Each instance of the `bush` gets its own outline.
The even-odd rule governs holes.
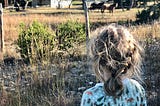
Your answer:
[[[21,50],[20,49],[21,56],[31,63],[34,63],[46,61],[49,59],[51,52],[53,49],[55,44],[54,39],[54,34],[44,25],[36,21],[35,21],[30,25],[26,25],[23,23],[20,24],[20,30],[19,37],[17,41],[17,43]]]
[[[85,41],[86,37],[85,36],[85,28],[83,24],[78,22],[72,21],[68,21],[65,23],[59,24],[57,27],[56,33],[58,45],[58,50],[62,51],[66,51],[68,53],[70,54],[68,55],[73,54],[71,55],[75,54],[76,51],[75,51],[77,47],[79,47],[81,43]]]
[[[148,8],[141,11],[142,12],[138,11],[138,13],[136,15],[137,20],[135,21],[138,23],[146,23],[151,22],[155,20],[158,20],[160,17],[160,2],[159,4],[153,5],[149,7]]]
[[[47,26],[44,25],[36,21],[35,21],[30,25],[26,25],[23,23],[20,24],[20,28],[19,37],[17,41],[17,43],[20,48],[20,52],[22,57],[30,63],[45,62],[49,60],[50,62],[54,60],[52,59],[59,59],[63,57],[65,53],[66,56],[75,56],[75,54],[80,53],[79,47],[81,43],[85,41],[85,28],[83,24],[77,22],[69,21],[66,22],[58,25],[56,30],[56,34],[55,34],[48,29]]]

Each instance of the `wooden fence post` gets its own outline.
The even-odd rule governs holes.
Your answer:
[[[0,60],[4,59],[3,58],[3,51],[4,41],[3,28],[3,10],[2,3],[0,3]]]
[[[84,5],[83,3],[85,12],[85,17],[86,31],[86,46],[87,52],[86,50],[88,56],[89,51],[88,44],[90,35],[90,31],[89,20],[88,9],[87,5],[86,0],[83,1]]]

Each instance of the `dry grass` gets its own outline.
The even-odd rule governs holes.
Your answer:
[[[116,9],[113,14],[111,12],[110,14],[108,10],[106,10],[104,14],[101,14],[101,13],[97,11],[95,12],[91,12],[90,15],[90,21],[93,22],[98,22],[96,21],[101,22],[110,23],[111,22],[126,21],[128,20],[133,21],[135,21],[136,18],[135,17],[137,12],[143,10],[141,9],[136,9],[134,8],[129,11],[124,10],[126,11],[122,11],[122,9]]]
[[[11,55],[9,54],[16,55],[18,54],[13,52],[15,52],[15,47],[11,46],[10,45],[18,38],[19,28],[20,23],[24,22],[26,24],[30,24],[35,20],[40,21],[38,22],[44,23],[50,26],[53,26],[60,23],[65,22],[68,20],[76,20],[80,22],[84,23],[85,21],[84,11],[80,8],[82,7],[73,7],[70,9],[55,9],[47,7],[32,8],[25,10],[27,11],[18,12],[12,11],[14,12],[9,12],[8,10],[4,10],[4,30],[5,38],[4,36],[5,42],[5,46],[6,44],[5,50],[6,54]],[[89,12],[89,17],[90,23],[100,23],[107,24],[113,22],[118,23],[116,22],[124,23],[127,21],[135,21],[135,16],[138,10],[140,11],[142,9],[135,9],[135,8],[128,11],[123,11],[120,9],[116,9],[113,14],[110,13],[106,10],[104,14],[101,14],[100,11],[96,10],[92,11]],[[157,22],[157,24],[149,25],[142,25],[131,27],[131,32],[136,36],[138,36],[138,38],[142,38],[142,39],[149,35],[154,37],[159,35],[160,31],[159,30],[159,26],[160,26]]]
[[[68,13],[63,12],[61,13],[45,13],[41,14],[27,13],[27,12],[24,14],[14,14],[4,13],[4,27],[5,41],[13,41],[17,39],[18,35],[18,31],[20,23],[25,22],[23,23],[29,24],[36,20],[40,22],[45,23],[49,25],[57,24],[63,22],[67,21],[68,20],[80,20],[80,21],[84,20],[84,17],[80,14],[76,14],[76,15]]]
[[[143,25],[131,26],[130,31],[138,40],[142,41],[149,37],[152,38],[159,38],[160,36],[160,22],[154,22],[150,25],[145,24]]]
[[[42,8],[38,8],[36,9],[32,8],[25,11],[19,12],[10,12],[6,10],[4,13],[4,23],[5,41],[12,40],[10,41],[15,41],[13,40],[17,39],[18,33],[18,27],[21,22],[25,22],[26,24],[30,24],[32,21],[37,20],[43,23],[52,24],[56,24],[67,21],[68,20],[77,20],[83,23],[85,22],[84,11],[79,8],[75,8],[73,7],[70,9],[53,9],[48,7],[44,7]],[[123,11],[120,9],[116,9],[113,15],[107,11],[106,10],[104,14],[99,13],[101,12],[97,10],[90,12],[89,13],[90,21],[91,23],[96,22],[102,22],[107,23],[112,22],[125,21],[130,20],[134,21],[135,19],[135,15],[138,10],[137,9],[133,9],[130,11]]]

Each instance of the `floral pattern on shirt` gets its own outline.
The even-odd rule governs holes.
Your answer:
[[[106,95],[103,88],[103,83],[99,83],[97,84],[93,87],[86,90],[83,94],[81,102],[81,106],[147,106],[146,102],[145,91],[143,87],[136,81],[135,80],[126,78],[126,79],[123,80],[124,88],[124,90],[121,96],[117,98],[115,98],[111,96]]]

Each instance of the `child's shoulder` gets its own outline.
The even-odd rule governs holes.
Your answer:
[[[143,89],[143,86],[137,81],[133,79],[130,79],[131,84],[132,84],[138,88],[139,89]]]
[[[102,89],[104,84],[102,83],[97,83],[96,85],[92,87],[87,89],[85,92],[95,92],[93,93],[97,92]]]
[[[124,81],[124,84],[128,90],[137,92],[144,93],[144,89],[142,85],[137,81],[133,79],[126,79],[126,81]]]
[[[86,90],[85,90],[83,94],[88,96],[92,96],[96,95],[97,96],[103,94],[104,94],[103,85],[103,83],[97,83],[96,85]]]

